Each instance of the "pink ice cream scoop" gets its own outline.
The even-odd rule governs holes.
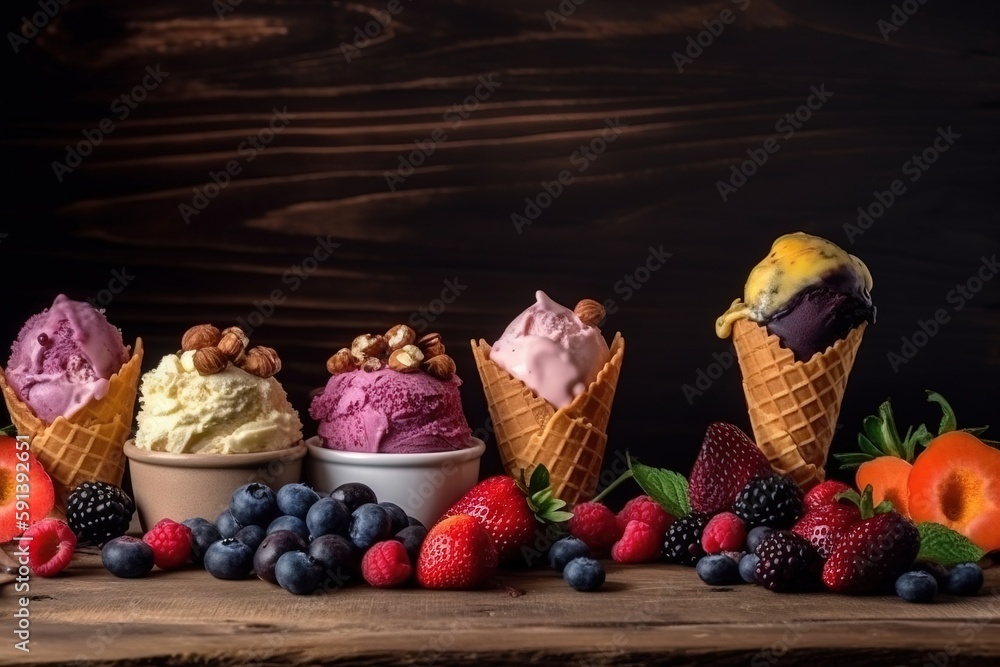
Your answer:
[[[9,385],[40,419],[51,424],[58,416],[70,417],[92,400],[99,400],[107,394],[110,385],[109,380],[129,360],[129,352],[123,342],[121,332],[107,321],[102,313],[87,303],[74,301],[63,295],[58,295],[50,308],[32,317],[25,323],[12,347],[11,355],[5,372]]]
[[[461,383],[457,376],[444,382],[422,372],[402,373],[387,368],[376,372],[357,371],[331,376],[323,393],[313,399],[309,413],[320,423],[318,431],[326,447],[345,451],[393,453],[422,453],[463,449],[470,445],[471,432],[463,413],[458,387]]]
[[[490,359],[558,409],[564,407],[587,388],[610,359],[610,350],[599,329],[583,323],[573,311],[555,302],[540,290],[536,292],[536,302],[514,319],[491,349]]]

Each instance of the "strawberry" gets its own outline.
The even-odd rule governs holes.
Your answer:
[[[851,490],[851,487],[842,482],[834,480],[827,480],[810,489],[804,496],[803,501],[807,514],[824,506],[838,504],[837,495]]]
[[[824,560],[829,557],[837,543],[846,531],[861,520],[860,510],[854,505],[836,503],[821,506],[811,511],[793,526],[792,531],[804,538],[813,546]]]
[[[860,496],[855,492],[841,495],[859,504],[862,520],[846,530],[834,547],[823,569],[822,579],[826,587],[834,592],[850,594],[863,594],[877,592],[892,585],[898,576],[907,570],[915,561],[920,545],[919,533],[912,522],[891,509],[891,503],[882,503],[877,507],[872,507],[872,487],[868,486]]]
[[[712,515],[730,509],[741,491],[751,479],[773,474],[770,464],[752,440],[737,427],[727,423],[717,422],[709,425],[700,451],[689,478],[689,498],[694,512]]]
[[[483,585],[494,572],[498,562],[496,549],[490,535],[477,519],[467,515],[455,515],[444,519],[431,528],[421,546],[417,561],[416,574],[418,584],[423,588],[440,589],[470,589]]]
[[[557,523],[569,520],[573,515],[562,510],[566,503],[555,498],[549,485],[549,475],[544,466],[536,466],[525,491],[525,484],[505,475],[490,477],[473,487],[446,512],[443,518],[459,515],[467,515],[476,518],[490,535],[495,543],[500,562],[509,561],[518,555],[523,547],[533,542],[539,530],[546,522]]]

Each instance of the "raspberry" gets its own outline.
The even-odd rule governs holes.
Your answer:
[[[641,495],[627,502],[617,516],[618,527],[622,532],[631,520],[641,521],[651,526],[661,538],[673,522],[675,518],[647,495]]]
[[[619,563],[645,563],[660,557],[662,536],[653,527],[641,521],[633,520],[626,525],[622,538],[612,547],[612,559]]]
[[[23,534],[23,539],[30,540],[26,542],[28,551],[30,568],[37,575],[43,577],[50,577],[54,576],[64,569],[71,561],[77,542],[76,536],[65,522],[55,519],[43,519],[29,527]]]
[[[362,573],[365,581],[374,587],[385,588],[397,586],[406,582],[411,576],[413,569],[405,547],[401,542],[394,540],[386,540],[375,544],[364,554],[361,565]]]
[[[723,512],[711,518],[703,531],[701,542],[703,550],[708,554],[717,554],[724,551],[738,551],[743,547],[746,537],[745,525],[741,519],[731,512]]]
[[[178,568],[189,561],[191,554],[193,539],[191,530],[187,525],[177,523],[170,519],[163,519],[144,535],[142,540],[153,549],[155,565],[161,569],[167,570]]]
[[[574,507],[573,512],[574,516],[569,522],[569,530],[571,534],[585,543],[595,555],[606,554],[622,535],[622,530],[619,526],[616,517],[605,505],[595,502],[587,502]]]
[[[803,501],[806,515],[824,506],[838,504],[836,496],[852,489],[847,484],[834,480],[827,480],[814,487],[805,494]]]

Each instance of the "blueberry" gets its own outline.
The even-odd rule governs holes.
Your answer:
[[[304,520],[295,516],[285,515],[275,519],[267,526],[266,533],[270,534],[278,530],[288,530],[293,532],[300,536],[304,541],[308,543],[310,536],[310,532]]]
[[[746,583],[756,583],[756,576],[755,571],[759,558],[754,553],[748,553],[742,557],[739,563],[739,575]]]
[[[918,560],[913,565],[911,569],[915,571],[922,571],[932,575],[937,582],[939,590],[946,590],[949,576],[948,570],[941,565],[931,561],[922,561]]]
[[[236,520],[230,509],[225,509],[215,520],[215,525],[222,537],[223,538],[232,538],[243,528],[242,524]]]
[[[244,526],[235,536],[235,539],[249,547],[252,551],[256,551],[266,535],[265,530],[259,526],[254,525]]]
[[[358,576],[360,558],[357,550],[349,540],[339,535],[325,535],[314,540],[310,545],[308,551],[309,556],[321,565],[324,571],[326,584],[332,588],[340,588],[345,586]]]
[[[242,486],[234,491],[231,498],[230,509],[234,518],[243,525],[255,525],[266,527],[278,513],[276,494],[270,487],[259,483],[252,483]]]
[[[394,539],[401,542],[405,548],[412,564],[416,563],[420,548],[427,534],[427,529],[421,526],[408,526],[395,534]]]
[[[205,553],[211,544],[222,539],[222,535],[215,525],[202,518],[193,518],[181,522],[192,530],[192,552],[191,556],[193,563],[202,567]]]
[[[377,504],[377,498],[373,490],[365,484],[353,482],[343,484],[337,487],[330,495],[330,497],[341,501],[347,506],[349,512],[352,512],[363,504]]]
[[[964,563],[956,566],[950,571],[948,577],[947,592],[953,595],[966,596],[972,596],[977,594],[982,587],[984,582],[984,577],[982,569],[976,563]]]
[[[361,551],[365,551],[377,542],[387,539],[392,536],[392,523],[389,515],[380,505],[368,503],[360,506],[352,513],[351,518],[349,534],[351,540]]]
[[[394,535],[408,526],[408,518],[404,510],[394,503],[388,502],[382,502],[377,504],[384,509],[389,514],[392,524],[391,531]]]
[[[277,506],[280,514],[297,517],[304,520],[310,507],[320,500],[320,496],[313,489],[303,484],[296,483],[283,486],[276,494]]]
[[[697,573],[704,583],[714,586],[732,585],[741,582],[740,566],[729,556],[718,554],[705,556],[698,560],[696,567]]]
[[[267,535],[257,549],[253,559],[253,568],[259,578],[270,583],[277,583],[274,574],[274,568],[281,555],[290,551],[305,551],[307,547],[306,542],[299,536],[292,531],[280,530]]]
[[[550,567],[556,571],[562,573],[569,562],[577,557],[590,558],[592,554],[590,548],[581,540],[575,537],[565,537],[555,542],[550,549],[548,556]]]
[[[226,538],[212,544],[205,554],[204,563],[205,569],[213,576],[220,579],[242,579],[248,576],[253,569],[254,552],[248,546],[234,538]]]
[[[764,526],[759,526],[750,530],[746,539],[747,551],[751,553],[756,551],[757,547],[772,530],[771,528]]]
[[[154,554],[152,548],[141,540],[133,537],[123,536],[111,540],[104,545],[101,552],[103,566],[113,575],[124,578],[134,578],[143,577],[151,571],[154,563]]]
[[[323,498],[311,507],[305,520],[309,533],[313,539],[328,534],[337,534],[347,537],[351,519],[350,512],[347,507],[342,501],[331,498]]]
[[[297,595],[306,595],[315,592],[321,585],[325,577],[324,567],[305,553],[297,551],[285,552],[278,560],[274,571],[277,583],[286,590]]]
[[[418,519],[412,516],[407,516],[408,526],[412,527],[417,526],[423,528],[427,527]]]
[[[932,575],[923,571],[912,571],[902,574],[897,580],[895,586],[896,595],[909,602],[920,603],[931,602],[938,591],[938,584]]]
[[[605,582],[605,571],[599,562],[591,558],[579,557],[568,562],[563,571],[563,576],[566,582],[574,589],[580,591],[593,591],[599,589]]]

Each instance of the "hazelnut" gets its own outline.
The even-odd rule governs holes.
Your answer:
[[[596,327],[604,320],[606,313],[605,309],[601,303],[591,299],[583,299],[575,307],[574,312],[581,321],[587,326]]]
[[[405,373],[418,371],[422,362],[424,361],[424,356],[417,346],[412,345],[406,345],[392,352],[388,361],[388,366],[392,369],[396,371]]]
[[[351,354],[359,364],[365,361],[367,357],[376,358],[380,358],[387,352],[387,344],[384,336],[369,334],[364,334],[357,337],[352,341],[351,348]]]
[[[449,356],[445,354],[440,354],[429,359],[423,363],[422,367],[427,373],[436,378],[443,381],[451,380],[457,369],[454,360]]]
[[[326,368],[332,375],[336,375],[356,370],[357,366],[356,362],[351,353],[351,349],[343,348],[328,359],[326,363]]]
[[[417,341],[417,345],[424,354],[426,359],[430,359],[436,356],[445,354],[445,347],[442,342],[440,334],[436,333],[431,333],[422,337]]]
[[[182,350],[187,351],[198,350],[202,348],[217,346],[221,338],[221,334],[218,328],[210,324],[203,324],[190,327],[184,334],[182,338]]]
[[[410,327],[403,324],[399,324],[388,330],[384,337],[390,350],[394,351],[411,344],[416,340],[416,332]]]
[[[373,372],[381,370],[385,367],[385,363],[380,358],[374,357],[367,357],[359,366],[364,372]]]
[[[193,361],[195,369],[202,375],[211,375],[225,370],[228,365],[229,361],[225,354],[215,346],[198,349],[194,354]]]
[[[272,348],[263,346],[258,346],[248,350],[244,359],[240,365],[241,368],[247,372],[262,378],[267,378],[271,377],[281,370],[281,362],[276,351]]]
[[[240,363],[243,359],[249,339],[242,330],[237,327],[232,327],[223,331],[218,347],[228,359],[234,363]]]

